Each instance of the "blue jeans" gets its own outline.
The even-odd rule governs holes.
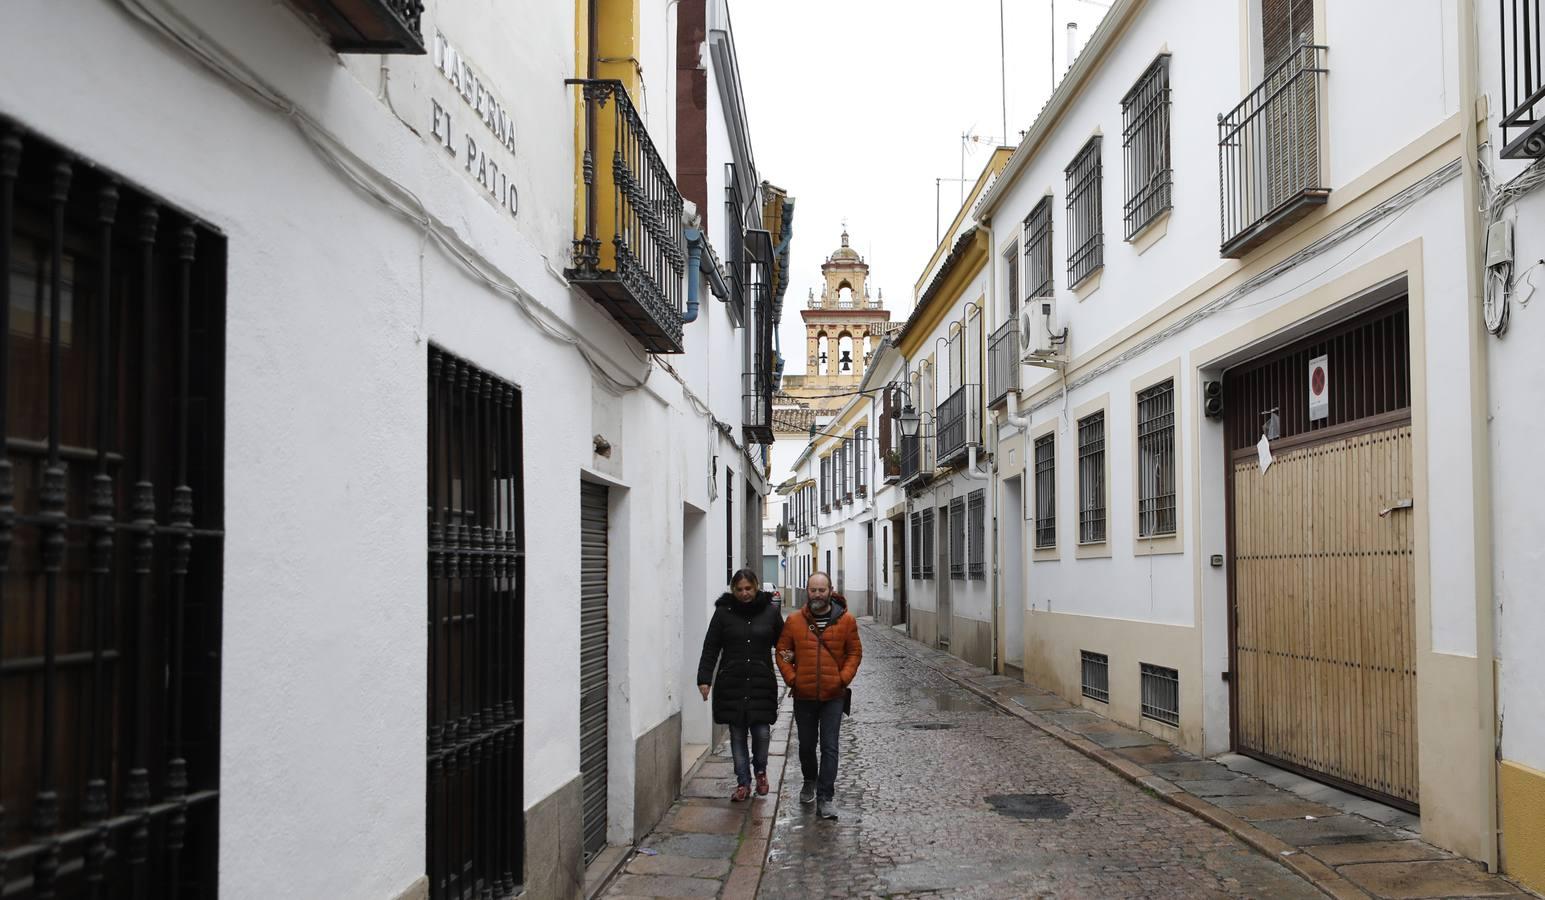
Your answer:
[[[831,700],[821,701],[795,699],[794,704],[794,717],[798,730],[799,754],[803,777],[806,784],[816,783],[818,800],[833,800],[839,753],[839,730],[843,712],[843,698],[839,696]],[[819,744],[819,759],[816,757]]]
[[[730,745],[738,784],[742,786],[750,786],[752,782],[752,765],[754,760],[755,771],[763,774],[767,770],[770,739],[770,726],[766,724],[753,724],[748,726],[730,725]],[[748,752],[748,737],[751,745]]]

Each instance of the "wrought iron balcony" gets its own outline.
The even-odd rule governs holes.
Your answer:
[[[981,445],[980,385],[966,384],[954,391],[937,409],[937,463],[941,466],[949,465],[963,457],[969,447]]]
[[[747,324],[753,344],[742,377],[744,439],[749,443],[772,445],[775,440],[772,419],[772,400],[778,378],[777,359],[773,344],[777,324],[771,290],[773,248],[767,231],[749,228],[740,242],[741,259],[732,265],[732,271],[738,271],[750,317]]]
[[[683,199],[620,80],[569,80],[581,86],[584,111],[583,192],[582,232],[573,242],[573,263],[566,273],[573,283],[600,304],[652,353],[682,353],[682,291],[686,261],[682,227]]]
[[[1019,388],[1019,349],[1017,320],[1012,318],[994,331],[989,340],[989,377],[990,397],[989,406],[996,407],[1005,401],[1009,393]]]
[[[426,52],[421,32],[422,0],[290,0],[293,5],[314,20],[328,36],[333,49],[340,53],[389,53],[422,54]]]
[[[1542,61],[1542,21],[1540,0],[1525,0],[1502,5],[1500,26],[1501,94],[1501,117],[1499,123],[1503,137],[1502,158],[1533,159],[1545,157],[1545,116],[1536,113],[1536,107],[1545,104],[1545,65]]]
[[[900,440],[900,483],[904,485],[918,478],[923,473],[923,438],[919,435],[902,436]]]
[[[1323,107],[1326,46],[1299,44],[1236,108],[1218,118],[1222,233],[1221,256],[1239,258],[1329,200],[1320,144],[1321,115]]]

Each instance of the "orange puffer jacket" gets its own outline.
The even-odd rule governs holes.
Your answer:
[[[862,658],[862,646],[856,621],[841,604],[834,601],[832,619],[823,632],[817,630],[807,617],[807,608],[801,608],[787,618],[777,644],[776,661],[785,682],[791,687],[795,700],[828,700],[839,698],[855,676]],[[792,663],[784,659],[784,651],[791,651],[795,655]]]

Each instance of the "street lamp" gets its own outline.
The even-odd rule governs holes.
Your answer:
[[[917,435],[921,420],[920,416],[916,409],[908,402],[902,408],[898,416],[902,434],[906,437],[913,437]]]

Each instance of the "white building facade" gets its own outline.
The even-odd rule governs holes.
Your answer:
[[[5,4],[0,23],[11,47],[0,59],[0,231],[10,339],[7,433],[14,498],[5,507],[4,793],[0,881],[23,896],[81,897],[97,875],[128,896],[321,897],[580,896],[586,867],[648,832],[678,793],[685,749],[709,744],[712,728],[692,686],[703,627],[731,569],[760,563],[780,287],[775,270],[790,200],[757,174],[724,0],[600,0],[553,6],[310,0],[260,5],[129,1]],[[620,180],[656,201],[633,207]]]
[[[989,445],[997,475],[997,619],[1002,635],[1021,635],[1024,676],[1094,710],[1202,753],[1242,751],[1420,813],[1425,840],[1497,865],[1493,569],[1486,400],[1486,362],[1471,219],[1477,102],[1473,3],[1336,5],[1312,0],[1235,4],[1116,2],[974,214],[990,235],[991,348],[1012,337],[1012,356],[988,353]]]

